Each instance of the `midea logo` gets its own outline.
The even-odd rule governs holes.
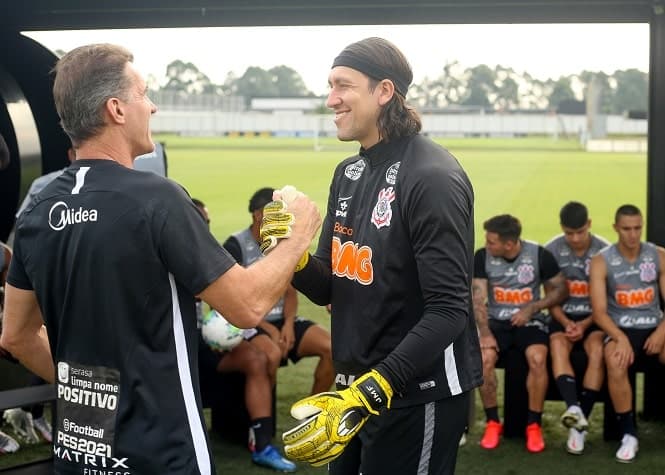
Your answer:
[[[48,224],[53,230],[58,231],[62,230],[68,225],[91,221],[97,221],[98,214],[96,209],[89,210],[85,210],[79,207],[78,210],[70,209],[66,203],[62,201],[58,201],[52,206],[49,212]]]

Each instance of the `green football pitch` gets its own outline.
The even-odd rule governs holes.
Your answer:
[[[466,139],[435,139],[455,155],[469,174],[475,190],[476,247],[483,244],[482,222],[493,215],[507,213],[517,216],[523,224],[523,237],[542,243],[559,232],[558,209],[569,200],[581,201],[588,206],[592,220],[592,230],[611,240],[616,239],[611,225],[614,212],[620,204],[633,203],[644,210],[646,200],[646,154],[586,153],[577,142],[542,137],[517,139],[482,138]],[[190,138],[167,135],[154,137],[166,144],[170,177],[183,185],[191,195],[205,202],[210,212],[212,233],[222,242],[230,233],[249,225],[248,199],[255,190],[264,186],[280,187],[291,183],[315,200],[324,212],[332,171],[338,162],[358,151],[356,144],[340,144],[335,138],[321,139],[316,145],[313,139],[245,137],[227,138]],[[613,459],[616,444],[602,440],[602,406],[598,403],[592,417],[587,454],[577,457],[567,455],[563,449],[566,433],[557,420],[564,406],[559,402],[547,402],[543,424],[547,446],[544,454],[532,455],[527,453],[521,440],[505,440],[497,450],[490,452],[479,449],[478,442],[483,426],[482,410],[476,397],[476,420],[472,426],[467,445],[460,449],[457,470],[459,474],[560,474],[564,473],[605,474],[614,471],[627,474],[656,474],[665,472],[665,453],[662,449],[665,431],[662,423],[639,421],[641,450],[636,463],[631,466],[618,465]],[[279,433],[294,424],[288,413],[289,405],[309,391],[314,362],[306,360],[281,369],[278,377],[277,428]],[[252,466],[246,448],[227,444],[211,434],[219,474],[266,475],[269,470]],[[329,327],[328,313],[301,297],[299,313]],[[0,457],[0,467],[48,451],[42,446],[24,449],[15,455]],[[298,464],[298,474],[325,474],[325,470]]]
[[[471,178],[475,190],[476,245],[482,245],[482,222],[495,214],[510,213],[522,220],[524,238],[542,242],[559,232],[558,210],[568,200],[581,201],[588,206],[593,222],[593,230],[609,239],[615,238],[611,225],[615,209],[622,204],[631,203],[643,208],[646,201],[646,155],[622,153],[587,153],[574,141],[554,140],[550,138],[492,139],[435,139],[457,157]],[[357,152],[355,144],[341,144],[335,138],[323,139],[315,151],[313,139],[264,138],[256,137],[220,138],[184,138],[172,136],[155,137],[166,143],[169,165],[169,176],[182,184],[191,194],[207,203],[212,219],[212,231],[220,239],[249,224],[248,201],[253,191],[264,186],[280,187],[286,184],[294,185],[314,199],[324,211],[333,169],[339,161]]]

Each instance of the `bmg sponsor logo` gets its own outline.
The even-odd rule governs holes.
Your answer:
[[[334,276],[343,277],[355,281],[363,285],[371,285],[373,281],[372,249],[367,246],[360,246],[352,241],[347,241],[342,244],[341,239],[335,236],[332,240],[331,259],[332,269]]]

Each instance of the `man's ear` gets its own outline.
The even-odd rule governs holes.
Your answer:
[[[379,101],[379,105],[382,106],[386,105],[392,98],[395,92],[395,87],[393,83],[390,79],[384,79],[380,81],[376,87],[379,91],[379,95],[378,99]]]
[[[122,101],[117,98],[109,98],[105,104],[105,109],[112,123],[120,124],[124,124],[126,121],[126,117]]]

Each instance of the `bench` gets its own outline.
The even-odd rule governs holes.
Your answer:
[[[238,445],[247,446],[248,440],[249,415],[245,405],[245,374],[238,372],[218,373],[214,381],[206,384],[202,380],[201,391],[203,407],[210,408],[211,416],[211,430],[223,440]],[[273,387],[272,409],[273,417],[276,413],[276,391]],[[273,429],[273,437],[276,432],[276,420]]]
[[[513,347],[500,356],[497,368],[504,368],[504,436],[509,438],[514,437],[524,437],[527,423],[528,407],[528,394],[526,388],[526,379],[528,371],[528,367],[524,353]],[[633,387],[633,407],[636,408],[635,391],[636,372],[644,372],[644,391],[643,395],[644,409],[641,418],[649,420],[665,421],[665,407],[662,403],[665,399],[665,366],[659,364],[654,358],[650,358],[644,363],[634,365],[628,373]],[[621,436],[617,424],[616,417],[605,383],[601,392],[601,398],[599,402],[604,402],[603,440],[620,440]],[[571,353],[571,360],[579,390],[582,383],[587,360],[585,352],[580,346],[576,346]],[[549,381],[546,400],[556,401],[562,400],[555,382],[551,368],[551,363],[548,357],[548,365]]]

